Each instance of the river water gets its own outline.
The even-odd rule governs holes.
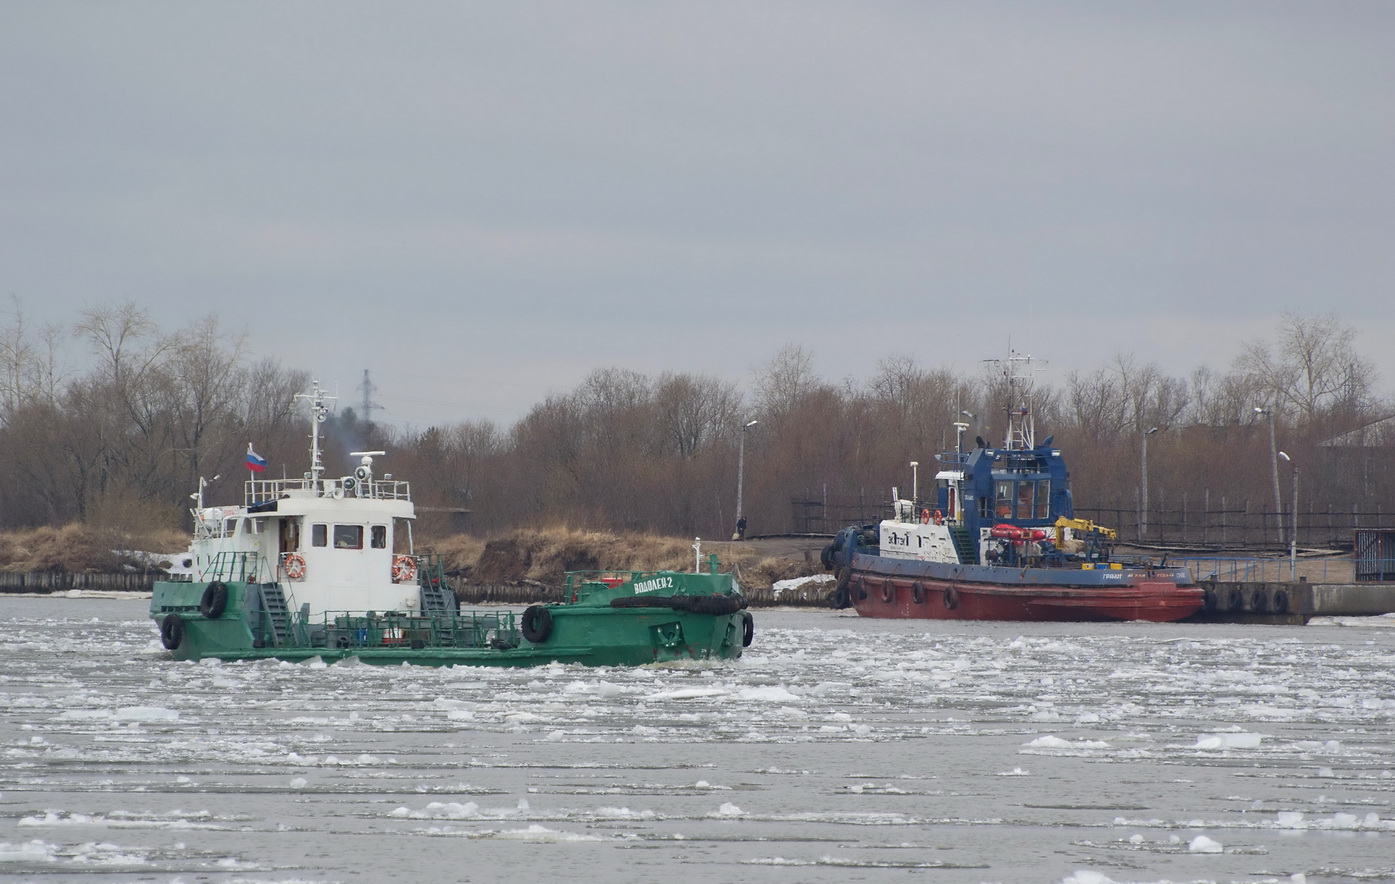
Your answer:
[[[558,666],[521,670],[171,662],[161,649],[143,599],[3,598],[0,609],[0,880],[48,882],[625,881],[742,882],[899,881],[966,882],[1362,882],[1395,880],[1395,619],[1325,621],[1307,626],[1011,624],[871,621],[832,611],[756,611],[756,640],[741,661],[624,669]]]

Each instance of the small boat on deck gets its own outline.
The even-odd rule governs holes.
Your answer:
[[[361,460],[351,476],[324,478],[318,427],[329,412],[318,385],[307,397],[312,411],[311,470],[296,479],[248,479],[242,505],[206,508],[198,492],[194,535],[186,556],[187,572],[155,583],[149,609],[164,646],[176,660],[337,660],[351,657],[372,664],[524,666],[557,662],[596,665],[638,665],[665,661],[739,658],[754,636],[753,620],[733,574],[720,572],[715,554],[704,562],[697,546],[694,571],[597,571],[568,573],[561,603],[531,605],[520,614],[504,609],[461,611],[438,557],[414,552],[411,528],[415,514],[408,482],[374,474],[374,459],[385,452],[353,452]],[[265,464],[249,450],[249,464]]]
[[[1114,556],[1115,532],[1074,516],[1066,463],[1050,436],[1037,444],[1031,411],[1021,405],[1011,410],[1004,446],[990,447],[979,437],[973,450],[942,453],[933,501],[895,499],[892,516],[881,523],[846,527],[823,552],[823,564],[838,575],[834,605],[855,608],[861,617],[1037,621],[1177,621],[1199,612],[1205,596],[1186,568],[1154,564],[1150,558]]]

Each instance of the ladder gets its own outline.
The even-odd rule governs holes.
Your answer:
[[[433,621],[436,644],[451,647],[455,642],[455,628],[459,605],[453,590],[446,578],[442,559],[436,555],[424,555],[420,557],[421,566],[418,571],[421,596],[422,613]]]
[[[949,526],[951,535],[960,564],[979,564],[977,544],[974,543],[967,526],[955,524]]]
[[[270,630],[263,630],[263,636],[270,639],[272,645],[278,647],[289,645],[292,632],[291,616],[283,589],[278,582],[260,585],[262,625]]]

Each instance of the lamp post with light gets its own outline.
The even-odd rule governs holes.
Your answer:
[[[756,418],[742,425],[739,447],[736,510],[738,515],[737,530],[738,539],[744,540],[745,521],[743,503],[744,461],[744,448],[747,431],[759,422]]]
[[[1296,540],[1298,525],[1298,492],[1299,470],[1297,466],[1286,452],[1280,451],[1277,453],[1292,467],[1292,518],[1289,547],[1290,553],[1290,581],[1296,581]]]
[[[1147,458],[1149,436],[1158,432],[1158,427],[1152,427],[1141,434],[1141,451],[1140,470],[1141,474],[1140,497],[1140,539],[1146,534],[1148,526],[1149,502],[1149,490]]]
[[[1275,424],[1275,415],[1272,407],[1254,407],[1254,413],[1268,416],[1272,472],[1272,481],[1279,541],[1283,540],[1284,527],[1282,521],[1283,510],[1279,480],[1278,465],[1278,454],[1276,445]]]

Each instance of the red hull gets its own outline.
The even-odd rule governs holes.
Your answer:
[[[1203,609],[1204,591],[1198,586],[1180,586],[1173,582],[1142,578],[1131,584],[1102,587],[1036,586],[1013,586],[961,582],[951,583],[923,578],[917,581],[868,575],[860,583],[855,577],[850,588],[851,599],[860,616],[880,618],[1024,621],[1130,621],[1170,622],[1183,619]]]

